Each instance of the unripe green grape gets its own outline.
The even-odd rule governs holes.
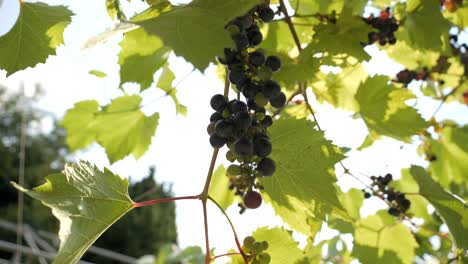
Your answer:
[[[216,123],[212,122],[208,125],[207,130],[208,134],[211,135],[215,132],[215,124]]]
[[[265,117],[265,114],[260,112],[258,113],[256,113],[255,116],[258,121],[262,121]]]
[[[226,154],[226,159],[231,162],[233,162],[237,159],[237,155],[232,151],[228,151]]]
[[[255,238],[251,236],[246,236],[248,237],[245,237],[243,241],[243,245],[247,248],[250,249],[252,245],[255,241]]]
[[[231,164],[227,169],[227,174],[231,176],[233,176],[240,175],[241,173],[241,167],[237,165],[233,164]]]
[[[267,250],[269,246],[267,241],[263,241],[261,242],[263,249],[263,250]]]
[[[263,252],[259,254],[256,259],[258,260],[260,264],[269,264],[271,260],[271,258],[269,254],[265,252]]]
[[[262,243],[258,242],[254,242],[251,247],[251,249],[252,253],[256,255],[260,254],[263,250],[263,247]]]
[[[272,70],[269,68],[265,66],[262,66],[258,68],[257,76],[260,80],[265,81],[270,80],[272,76]]]
[[[228,110],[224,110],[222,113],[222,117],[225,118],[227,118],[231,116],[231,114]]]
[[[240,33],[240,31],[239,27],[233,24],[230,24],[227,28],[227,30],[230,34],[232,36],[236,35]]]
[[[252,260],[251,264],[261,264],[257,259],[253,259],[255,260]]]
[[[255,97],[255,102],[258,106],[263,107],[267,105],[268,103],[268,99],[262,94],[264,93],[257,93]]]

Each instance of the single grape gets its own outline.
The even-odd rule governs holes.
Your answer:
[[[259,18],[264,22],[268,22],[272,21],[275,15],[275,13],[270,7],[266,6],[263,6],[259,8],[258,13]]]
[[[271,116],[267,115],[265,115],[264,119],[261,121],[261,125],[266,128],[270,127],[273,123],[273,120]]]
[[[255,100],[255,104],[260,107],[263,107],[267,105],[268,103],[268,98],[266,98],[264,94],[259,92],[260,93],[257,93],[254,100]]]
[[[269,246],[268,242],[267,241],[263,241],[261,242],[263,250],[263,251],[267,250]]]
[[[269,80],[265,82],[263,88],[263,94],[264,94],[266,98],[273,98],[280,95],[281,91],[280,87],[278,83],[272,80]]]
[[[229,150],[226,154],[226,159],[231,162],[234,162],[237,158],[237,156],[233,151]]]
[[[210,137],[210,144],[215,148],[219,148],[223,147],[226,142],[225,139],[219,136],[215,133],[213,133]]]
[[[387,185],[391,182],[393,178],[391,174],[386,174],[382,180],[381,182],[385,185]]]
[[[409,209],[411,204],[410,200],[406,199],[405,199],[401,201],[400,204],[401,207],[404,212],[408,210]]]
[[[260,264],[269,264],[271,260],[271,258],[269,254],[265,252],[260,253],[257,257],[257,258]]]
[[[247,106],[244,102],[239,100],[235,100],[230,106],[230,109],[231,113],[235,114],[241,112],[246,112],[247,110]]]
[[[237,57],[237,52],[229,48],[225,48],[224,51],[225,59],[225,63],[228,64],[233,64],[239,62],[238,58]]]
[[[265,57],[263,52],[256,50],[258,51],[253,52],[249,54],[249,63],[256,67],[258,67],[264,64],[265,60]]]
[[[271,154],[272,148],[272,146],[268,138],[260,137],[254,141],[254,150],[257,156],[264,157],[269,156],[267,155]]]
[[[251,247],[251,252],[256,255],[260,254],[263,250],[263,247],[261,242],[257,242],[257,241],[253,243]],[[250,207],[246,205],[248,208],[253,209],[257,208],[261,205],[262,199],[259,193],[258,193],[254,191],[250,191],[254,193],[255,193],[255,199],[259,199],[257,198],[259,197],[260,204],[254,208],[250,208]],[[244,200],[247,195],[247,193],[245,197],[244,195]],[[257,201],[259,200],[254,200]],[[256,196],[257,195],[259,196]],[[244,202],[245,204],[245,201]]]
[[[264,158],[258,163],[257,167],[257,171],[264,176],[272,176],[274,173],[276,169],[276,167],[275,163],[272,159],[268,158]]]
[[[256,104],[255,99],[250,99],[250,97],[247,101],[247,103],[248,109],[256,111],[257,109],[262,108],[260,107]]]
[[[232,176],[236,176],[241,174],[241,167],[239,165],[231,164],[227,169],[227,175]]]
[[[281,92],[279,95],[271,99],[270,100],[271,107],[272,106],[276,108],[280,108],[284,106],[286,102],[286,96],[285,94]]]
[[[281,60],[276,56],[268,56],[265,62],[265,65],[271,69],[274,72],[279,70],[281,66]]]
[[[248,32],[247,37],[248,35],[249,42],[251,47],[259,45],[262,41],[263,40],[263,36],[261,32],[257,31],[250,31],[252,32]]]
[[[213,96],[210,101],[210,104],[213,109],[218,112],[222,112],[226,106],[227,105],[227,101],[225,96],[220,94],[217,94]]]
[[[258,86],[258,85],[251,81],[247,81],[242,87],[242,91],[241,89],[243,95],[248,99],[254,98],[256,94],[259,90],[260,89]]]
[[[252,245],[255,241],[255,238],[251,236],[246,236],[248,237],[245,237],[243,241],[243,245],[247,248],[250,249]]]
[[[222,137],[226,137],[225,138],[232,136],[234,132],[235,128],[233,124],[231,122],[223,120],[219,120],[215,125],[215,130],[216,134]]]
[[[388,213],[393,216],[397,216],[397,218],[400,214],[401,213],[400,210],[399,210],[396,208],[392,207],[388,209]]]
[[[371,194],[367,192],[364,192],[364,198],[367,199],[371,197]]]
[[[212,122],[208,125],[207,130],[208,134],[210,135],[214,133],[215,131],[215,124],[216,123]]]
[[[249,128],[251,124],[251,118],[248,112],[244,111],[240,112],[238,112],[234,117],[234,123],[235,127],[239,130],[245,130]]]
[[[249,138],[245,137],[241,137],[236,141],[234,145],[234,149],[237,154],[241,156],[245,156],[252,155],[253,153],[253,146],[252,142]]]
[[[238,34],[232,37],[233,40],[235,44],[238,51],[241,51],[247,49],[249,45],[249,39],[247,35],[247,34],[241,32],[241,33]]]
[[[215,123],[220,120],[224,118],[223,117],[222,114],[218,112],[214,112],[210,117],[210,122],[214,122]]]
[[[262,203],[262,197],[258,192],[251,190],[247,192],[244,194],[243,199],[244,204],[247,208],[254,209],[258,208]],[[262,247],[260,243],[254,242],[252,245],[251,249],[253,253],[255,253],[254,250],[258,248],[259,252],[263,251],[262,250]],[[259,245],[257,247],[256,243]]]
[[[235,67],[237,68],[232,68],[229,72],[228,78],[230,82],[236,85],[240,85],[244,84],[247,80],[247,76],[243,69],[239,68]]]

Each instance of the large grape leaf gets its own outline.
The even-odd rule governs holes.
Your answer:
[[[468,125],[461,127],[445,127],[441,133],[438,140],[430,139],[430,151],[436,158],[436,160],[431,162],[429,168],[432,177],[438,181],[443,187],[450,188],[451,182],[463,185],[468,186],[468,163],[466,162],[468,159]]]
[[[359,111],[359,106],[354,97],[361,83],[367,78],[367,74],[364,68],[361,64],[357,64],[357,65],[345,68],[343,68],[341,72],[337,74],[331,73],[325,74],[322,72],[317,73],[316,79],[311,85],[317,98],[321,102],[325,101],[336,107],[351,111]]]
[[[444,18],[441,12],[439,1],[408,0],[407,3],[406,14],[404,17],[404,23],[396,34],[397,39],[405,41],[409,45],[416,48],[444,52],[449,52],[450,46],[448,41],[448,37],[450,26],[450,22]]]
[[[228,187],[230,183],[229,178],[226,174],[226,168],[221,165],[215,170],[210,186],[209,191],[209,195],[225,210],[231,205],[233,204],[234,200],[234,193],[230,191]]]
[[[120,42],[121,50],[119,54],[120,74],[120,83],[122,84],[128,82],[136,82],[140,84],[141,90],[144,90],[149,87],[153,82],[153,76],[155,72],[165,64],[169,56],[171,49],[163,44],[162,40],[156,36],[148,34],[145,30],[140,28],[127,33],[126,32],[124,39]]]
[[[436,182],[428,174],[425,169],[419,166],[411,166],[411,174],[419,185],[419,193],[429,201],[435,208],[449,228],[450,232],[454,238],[456,246],[467,250],[468,248],[468,224],[468,205],[463,201],[452,194],[446,191]]]
[[[347,217],[345,210],[338,198],[339,191],[334,184],[337,180],[334,174],[334,165],[345,157],[337,149],[330,141],[325,139],[323,133],[314,129],[315,124],[305,119],[284,118],[276,121],[269,131],[273,148],[271,156],[276,163],[276,172],[272,177],[264,180],[266,200],[270,202],[278,215],[292,228],[305,234],[310,234],[308,222],[324,219],[326,214],[331,211],[343,217]]]
[[[454,11],[456,12],[451,12],[447,10],[444,12],[444,16],[457,26],[462,29],[468,27],[468,4],[466,1],[462,1],[462,6],[460,6]]]
[[[266,251],[271,257],[270,264],[276,264],[295,263],[304,257],[304,255],[298,247],[298,242],[294,241],[291,235],[291,232],[286,230],[282,228],[275,227],[275,228],[262,227],[253,232],[253,237],[258,241],[267,241],[269,246]]]
[[[105,148],[107,154],[111,162],[119,160],[130,154],[138,159],[147,151],[157,127],[160,114],[156,113],[150,116],[145,116],[140,109],[141,97],[137,95],[131,96],[124,96],[114,99],[110,104],[99,109],[98,101],[90,100],[76,103],[74,108],[68,110],[61,123],[67,131],[67,143],[72,151],[83,148],[95,141]]]
[[[64,263],[71,264],[77,263],[86,250],[97,240],[102,233],[132,208],[132,202],[128,193],[128,179],[122,179],[108,170],[101,171],[87,162],[82,161],[77,164],[66,164],[64,172],[50,175],[46,179],[46,183],[31,190],[26,189],[14,183],[13,184],[17,189],[40,201],[46,206],[51,208],[54,215],[60,222],[59,236],[60,240],[60,247],[53,263],[60,264]]]
[[[346,1],[343,10],[336,23],[320,23],[314,27],[315,34],[311,43],[313,45],[317,52],[327,52],[332,55],[336,55],[343,54],[352,56],[360,60],[367,60],[371,57],[364,51],[362,43],[367,43],[367,34],[370,30],[370,27],[360,18],[353,15],[352,1]]]
[[[175,7],[171,10],[160,14],[156,17],[145,21],[138,22],[148,33],[157,35],[164,41],[165,45],[170,46],[176,54],[183,57],[194,65],[198,70],[204,70],[208,65],[217,55],[221,55],[224,47],[232,46],[232,43],[227,32],[224,28],[227,23],[234,18],[244,14],[254,6],[263,2],[259,0],[226,0],[222,1],[214,0],[195,0],[186,5]]]
[[[50,6],[44,3],[26,3],[21,1],[19,16],[13,28],[6,34],[0,37],[0,69],[6,70],[7,76],[24,69],[28,67],[34,67],[36,64],[45,62],[49,55],[55,55],[55,51],[58,46],[64,43],[63,36],[64,30],[71,21],[72,12],[64,6]]]
[[[404,224],[398,223],[386,211],[379,211],[376,215],[372,215],[357,222],[357,227],[354,233],[354,243],[352,255],[360,260],[364,264],[378,263],[381,264],[406,264],[413,263],[413,259],[415,255],[415,251],[418,245],[412,234]]]
[[[360,209],[364,201],[363,191],[355,188],[349,190],[349,191],[345,193],[341,193],[339,198],[342,203],[348,214],[354,221],[358,221],[361,217],[360,216]],[[352,223],[343,220],[334,216],[330,216],[327,223],[330,228],[336,229],[343,233],[351,233],[354,231],[354,227]]]
[[[412,47],[404,41],[398,41],[393,45],[386,45],[385,50],[389,56],[397,62],[405,66],[407,69],[418,70],[422,69],[424,67],[431,68],[437,64],[437,60],[440,56],[440,52],[436,51],[428,50],[424,50]]]
[[[388,84],[388,78],[381,76],[367,79],[359,88],[355,97],[358,102],[360,109],[360,114],[369,129],[379,134],[389,136],[404,141],[409,141],[411,136],[417,134],[426,126],[426,122],[414,108],[410,107],[405,104],[406,100],[415,97],[409,90],[398,89],[393,86]]]

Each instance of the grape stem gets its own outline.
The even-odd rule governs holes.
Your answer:
[[[241,255],[241,253],[237,252],[229,252],[231,253],[227,253],[219,255],[213,256],[212,259],[213,260],[220,257],[228,256],[237,255]]]
[[[238,238],[238,236],[233,224],[230,218],[225,211],[212,197],[208,196],[208,199],[212,201],[221,211],[226,218],[230,225],[234,236],[236,245],[239,251],[239,253],[242,257],[244,259],[245,263],[248,263],[248,257],[243,250]]]
[[[279,2],[280,4],[280,10],[284,15],[284,20],[287,24],[289,28],[294,39],[296,45],[299,51],[303,50],[302,49],[298,35],[291,20],[291,19],[290,15],[289,15],[285,5],[284,0],[280,0]]]
[[[132,205],[133,208],[135,208],[147,206],[156,204],[169,202],[173,201],[180,200],[200,199],[200,195],[195,195],[193,196],[189,196],[175,197],[167,198],[152,200],[141,202],[134,202]]]

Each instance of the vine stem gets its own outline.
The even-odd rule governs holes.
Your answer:
[[[226,218],[230,225],[234,236],[236,245],[239,251],[239,253],[242,257],[244,259],[245,263],[248,263],[248,257],[242,249],[242,247],[238,238],[238,236],[234,226],[230,218],[225,211],[212,197],[208,196],[208,199],[212,201],[221,211]]]
[[[152,200],[141,202],[134,202],[132,205],[133,208],[135,208],[147,206],[156,204],[169,202],[179,200],[189,200],[200,199],[200,195],[195,195],[193,196],[189,196],[175,197],[160,199]]]
[[[296,45],[299,51],[302,51],[302,49],[298,35],[291,20],[291,19],[290,15],[289,15],[285,5],[284,0],[280,0],[279,2],[280,4],[280,10],[284,15],[285,16],[284,20],[287,24],[289,28],[294,39]]]

